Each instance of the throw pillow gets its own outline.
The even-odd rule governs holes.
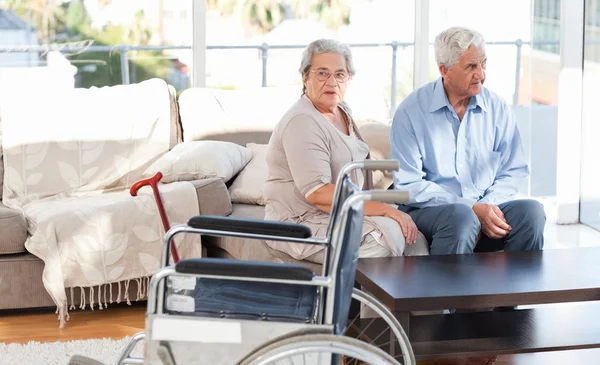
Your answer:
[[[144,173],[144,177],[151,177],[159,171],[164,175],[161,182],[166,183],[178,181],[186,181],[217,177],[223,179],[224,183],[228,181],[246,166],[252,157],[252,152],[248,149],[244,147],[230,142],[214,141],[193,141],[179,143],[175,147],[155,161],[152,165],[147,168]]]
[[[370,155],[373,160],[391,159],[391,151],[389,137],[390,129],[390,125],[385,124],[373,121],[371,121],[362,125],[359,129],[360,134],[369,147],[370,151]],[[388,189],[393,183],[392,173],[388,171],[373,171],[374,188],[379,189]]]
[[[268,177],[268,173],[266,161],[266,153],[268,145],[262,144],[249,143],[245,146],[252,152],[253,156],[245,168],[241,171],[232,184],[229,189],[232,203],[261,205],[265,206],[266,202],[264,198],[262,189]]]

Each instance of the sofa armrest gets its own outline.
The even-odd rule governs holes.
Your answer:
[[[232,208],[231,199],[227,187],[221,178],[208,178],[206,179],[190,181],[196,189],[199,208],[199,215],[227,216],[232,213]]]

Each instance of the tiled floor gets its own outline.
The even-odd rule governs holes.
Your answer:
[[[588,226],[581,224],[563,225],[556,224],[556,203],[552,197],[536,199],[541,202],[545,208],[547,219],[545,230],[545,237],[544,249],[559,249],[583,247],[600,246],[600,231],[594,229]]]

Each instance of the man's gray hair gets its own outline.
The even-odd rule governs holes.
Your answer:
[[[451,27],[436,36],[434,45],[435,57],[438,66],[443,66],[450,68],[459,62],[461,55],[472,45],[485,51],[485,41],[482,35],[478,32],[472,29],[464,27]]]
[[[351,77],[355,75],[355,71],[350,48],[347,44],[331,39],[319,39],[310,43],[303,52],[299,72],[304,75],[304,82],[308,77],[309,70],[312,66],[312,58],[314,54],[333,53],[342,55],[345,60],[347,71]],[[305,92],[305,87],[303,87],[303,95]]]

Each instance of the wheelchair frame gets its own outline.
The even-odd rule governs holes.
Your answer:
[[[165,290],[168,278],[175,275],[185,277],[243,281],[269,282],[317,287],[316,316],[316,324],[302,323],[269,322],[269,337],[256,339],[258,347],[249,350],[238,364],[255,363],[247,361],[265,361],[264,357],[256,359],[256,354],[266,347],[278,349],[278,343],[301,354],[303,346],[290,344],[301,339],[308,340],[307,334],[320,338],[321,342],[311,343],[314,348],[327,343],[336,348],[336,344],[346,351],[364,356],[378,354],[381,364],[398,364],[391,356],[365,342],[359,343],[342,335],[333,335],[334,308],[337,280],[336,276],[346,232],[350,211],[354,210],[363,219],[363,202],[369,200],[396,203],[407,202],[409,193],[401,191],[362,191],[350,181],[349,174],[356,169],[381,170],[398,170],[398,162],[390,160],[376,161],[353,161],[345,166],[337,178],[329,224],[326,237],[299,237],[285,234],[288,226],[304,226],[288,224],[277,235],[252,232],[238,232],[234,230],[224,230],[190,227],[189,223],[174,226],[165,235],[161,269],[157,271],[150,281],[148,292],[148,305],[146,313],[146,330],[135,335],[121,355],[118,364],[155,364],[156,354],[164,364],[176,364],[167,337],[155,334],[155,330],[167,331],[177,340],[186,341],[186,335],[175,333],[164,324],[156,325],[169,318],[201,322],[206,326],[213,326],[220,322],[222,328],[227,326],[227,320],[185,315],[170,315],[165,313]],[[217,236],[227,236],[280,241],[324,246],[325,252],[322,272],[320,276],[313,274],[309,281],[306,277],[257,277],[234,275],[217,275],[209,269],[202,268],[207,259],[188,259],[169,267],[170,243],[176,235],[189,233]],[[384,318],[399,341],[404,358],[404,365],[416,365],[414,355],[407,336],[397,320],[385,306],[372,296],[354,288],[351,294],[353,298],[368,306]],[[257,328],[262,321],[236,319],[235,333],[242,337],[242,332]],[[137,343],[146,339],[145,358],[130,357]],[[218,219],[236,222],[234,218],[218,217]],[[359,350],[352,352],[352,345]],[[228,341],[224,336],[219,340]],[[280,265],[292,267],[298,265]],[[259,225],[266,222],[257,221]]]

